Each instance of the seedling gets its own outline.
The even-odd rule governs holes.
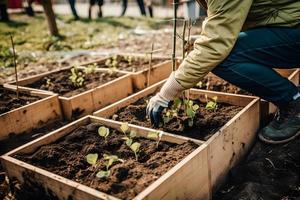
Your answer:
[[[87,75],[88,74],[90,74],[94,73],[97,67],[97,66],[94,62],[94,64],[89,65],[84,69],[84,73]]]
[[[125,144],[134,152],[136,160],[138,160],[138,156],[137,154],[139,150],[140,146],[140,143],[136,142],[133,141],[133,140],[136,136],[136,132],[132,130],[130,132],[128,136],[127,137],[128,130],[129,132],[129,127],[127,121],[126,123],[122,123],[120,127],[121,130],[124,134],[126,136],[121,139],[125,140]]]
[[[175,98],[173,102],[173,106],[172,104],[171,109],[167,110],[163,116],[163,120],[164,124],[166,124],[171,121],[171,119],[178,116],[178,113],[182,105],[182,100],[179,98]]]
[[[99,178],[106,178],[110,176],[111,172],[110,168],[111,168],[112,165],[116,162],[122,162],[123,164],[124,160],[118,158],[118,156],[114,155],[112,155],[104,154],[103,157],[104,160],[106,160],[105,167],[106,165],[106,169],[105,171],[103,170],[100,171],[95,175]]]
[[[155,139],[156,141],[156,147],[158,147],[159,143],[161,140],[163,133],[162,131],[152,131],[148,133],[147,137],[150,139]]]
[[[133,61],[132,56],[128,55],[129,56],[124,55],[123,57],[128,63],[130,66],[132,63],[132,59]]]
[[[85,74],[77,69],[77,67],[73,67],[72,69],[71,67],[71,76],[69,78],[74,86],[76,87],[80,87],[83,86],[85,79]]]
[[[120,127],[121,131],[125,134],[126,137],[127,132],[129,129],[128,123],[126,122],[124,123],[122,123]]]
[[[179,112],[181,113],[180,110],[181,110],[185,111],[183,113],[188,119],[188,124],[190,127],[193,126],[193,121],[196,115],[197,110],[200,108],[199,105],[195,104],[194,103],[192,100],[186,99],[180,100],[182,99],[176,98],[173,103],[173,104],[170,109],[168,109],[164,112],[163,116],[163,120],[164,124],[168,123],[170,121],[175,117],[177,117]]]
[[[89,164],[94,165],[95,165],[98,159],[98,154],[96,153],[94,154],[89,154],[86,156],[86,160]]]
[[[137,142],[134,142],[130,147],[130,149],[134,152],[136,161],[138,161],[138,153],[140,149],[140,146],[141,144]]]
[[[105,65],[113,72],[117,70],[118,64],[118,58],[117,56],[113,56],[113,57],[106,60]]]
[[[109,129],[103,126],[101,126],[100,128],[99,126],[98,133],[101,137],[104,137],[106,143],[107,141],[107,137],[108,137],[110,133]]]
[[[48,88],[54,85],[51,80],[52,79],[46,78],[46,87]]]
[[[208,110],[214,110],[215,111],[216,110],[218,106],[217,103],[217,98],[218,100],[217,96],[216,96],[212,98],[212,101],[209,101],[207,100],[207,103],[205,108]],[[206,98],[207,99],[207,95]]]
[[[196,115],[197,110],[200,108],[199,105],[195,104],[194,103],[192,100],[185,100],[185,102],[184,102],[186,110],[185,111],[186,116],[189,118],[188,123],[188,124],[191,128],[193,126],[193,122],[194,118]]]

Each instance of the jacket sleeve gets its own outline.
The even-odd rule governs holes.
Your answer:
[[[187,89],[192,87],[202,80],[204,76],[220,63],[228,56],[234,45],[247,17],[249,11],[252,4],[253,0],[207,0],[208,14],[202,25],[202,31],[200,37],[194,42],[194,50],[190,52],[186,58],[175,73],[175,78],[183,87]]]

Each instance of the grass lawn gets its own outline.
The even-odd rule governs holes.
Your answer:
[[[80,21],[75,21],[71,20],[71,16],[67,16],[57,15],[57,22],[58,28],[62,37],[60,38],[49,36],[48,26],[43,13],[38,13],[34,18],[21,14],[11,14],[11,22],[7,23],[0,23],[0,67],[11,67],[12,65],[11,50],[10,52],[11,45],[9,35],[12,34],[14,38],[17,53],[19,54],[18,63],[21,64],[34,61],[33,52],[60,51],[67,51],[81,49],[96,49],[97,47],[110,46],[114,44],[121,37],[126,38],[130,32],[138,26],[143,27],[143,29],[159,29],[165,24],[148,18],[116,17],[107,17],[90,21],[91,20],[84,19]]]

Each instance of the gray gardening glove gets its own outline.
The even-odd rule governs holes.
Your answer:
[[[161,113],[162,115],[163,110],[169,106],[170,101],[174,100],[174,98],[180,94],[184,89],[175,79],[174,74],[173,72],[161,89],[160,92],[150,99],[149,103],[148,103],[146,112],[148,117],[150,118],[152,124],[156,127],[158,127],[162,118]]]

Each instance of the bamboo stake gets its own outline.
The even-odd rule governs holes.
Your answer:
[[[147,77],[147,87],[151,86],[150,85],[150,77],[151,73],[152,61],[152,57],[154,50],[154,44],[152,41],[151,47],[150,58],[149,63],[149,67]]]
[[[177,5],[176,0],[173,0],[173,13],[174,11],[173,15],[174,13],[173,26],[173,44],[172,59],[172,71],[175,71],[176,69],[176,62],[175,58],[176,54],[176,29],[177,15],[177,11],[176,7]]]
[[[11,42],[13,51],[13,60],[15,71],[16,87],[16,91],[17,97],[19,100],[19,95],[18,80],[18,75],[17,70],[16,57],[15,48],[14,44],[13,37],[14,36],[10,35]]]
[[[188,23],[188,33],[187,46],[189,49],[190,45],[190,36],[191,32],[192,24],[191,18],[189,18]]]
[[[182,37],[182,59],[186,58],[185,57],[185,51],[186,53],[185,49],[186,51],[185,44],[185,37],[186,29],[187,21],[185,20],[183,24]]]

